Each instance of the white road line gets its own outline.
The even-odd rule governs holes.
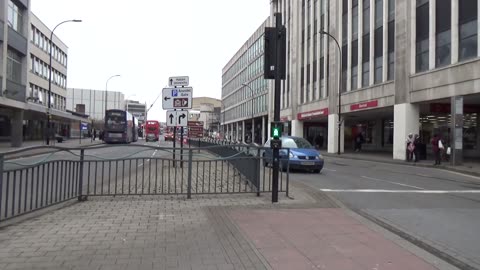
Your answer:
[[[480,194],[480,190],[396,190],[374,189],[321,189],[319,190],[323,192],[338,193],[404,193],[425,194]]]
[[[422,190],[426,190],[423,188],[411,185],[404,184],[396,182],[385,180],[374,178],[369,177],[365,176],[360,176],[365,179],[388,183],[405,187],[408,187],[417,189]]]

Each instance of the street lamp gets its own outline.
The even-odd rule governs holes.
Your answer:
[[[49,145],[50,143],[50,123],[51,103],[51,91],[52,71],[52,49],[54,45],[53,40],[53,35],[56,28],[65,23],[72,22],[81,22],[83,21],[78,19],[74,19],[72,20],[68,20],[61,22],[55,26],[51,32],[50,36],[49,63],[49,74],[48,95],[48,100],[47,121],[47,135],[46,144]]]
[[[115,75],[114,75],[109,78],[106,82],[105,91],[105,114],[107,110],[108,91],[108,83],[111,79],[116,77],[120,77],[122,75],[117,75],[119,74]]]
[[[322,30],[319,34],[326,35],[329,37],[334,40],[338,48],[339,54],[339,71],[338,92],[338,118],[339,116],[338,125],[338,133],[337,144],[338,150],[337,154],[340,155],[341,153],[341,127],[342,123],[341,114],[341,94],[342,74],[342,53],[341,48],[338,41],[337,40],[334,36],[327,32]]]
[[[242,86],[244,86],[248,88],[251,92],[252,97],[251,102],[251,115],[252,121],[251,138],[251,142],[254,143],[253,138],[254,140],[254,92],[252,88],[247,84],[246,83],[242,83]]]

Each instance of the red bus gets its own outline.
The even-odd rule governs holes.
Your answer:
[[[147,142],[150,141],[159,141],[160,129],[160,121],[148,120],[145,127],[146,137],[145,137]]]

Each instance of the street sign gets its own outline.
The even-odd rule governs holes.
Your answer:
[[[203,137],[204,129],[204,122],[202,121],[188,121],[188,133],[189,138],[201,138]]]
[[[183,110],[175,111],[169,110],[166,117],[167,121],[167,126],[170,127],[186,127],[188,123],[188,111]]]
[[[180,86],[188,86],[189,84],[189,77],[187,76],[180,76],[176,77],[170,77],[169,80],[169,86],[173,87]]]
[[[81,130],[85,131],[88,130],[88,124],[86,123],[81,123]]]
[[[183,88],[164,88],[162,91],[162,107],[164,110],[181,109],[192,109],[192,95],[193,89],[190,87],[185,87]]]

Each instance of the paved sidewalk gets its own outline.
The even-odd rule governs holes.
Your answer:
[[[359,269],[437,269],[428,263],[345,213],[344,209],[339,208],[322,193],[292,184],[291,193],[293,199],[281,194],[279,204],[271,205],[270,194],[263,194],[260,198],[252,194],[195,196],[190,200],[180,196],[90,197],[88,202],[74,204],[10,226],[0,228],[0,269],[136,269],[215,269],[219,270],[238,269],[328,269],[336,270]]]
[[[422,160],[416,163],[412,162],[408,162],[399,160],[393,160],[391,153],[365,152],[360,153],[344,153],[340,155],[324,153],[322,153],[325,157],[338,158],[350,159],[361,160],[401,165],[416,166],[432,168],[437,168],[476,176],[480,176],[480,161],[466,161],[463,165],[459,166],[453,166],[446,162],[444,162],[439,166],[432,165],[434,161],[430,160]]]

